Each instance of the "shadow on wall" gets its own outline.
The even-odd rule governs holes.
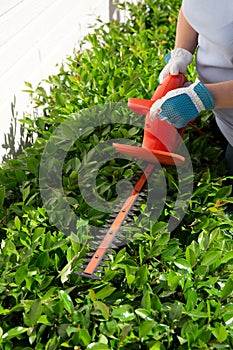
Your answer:
[[[16,99],[14,95],[14,102],[11,103],[11,110],[12,116],[8,134],[4,134],[4,143],[2,144],[2,148],[6,151],[2,158],[2,163],[6,162],[10,159],[15,159],[18,155],[22,153],[25,148],[29,146],[33,143],[33,135],[29,130],[25,130],[25,129],[22,124],[18,125],[18,122],[17,117],[18,113],[16,111]],[[16,145],[15,139],[19,139]],[[16,137],[16,135],[19,135],[19,137]]]
[[[120,21],[120,12],[118,8],[117,7],[117,6],[119,2],[115,0],[109,0],[109,19],[110,21],[114,19],[118,21]]]

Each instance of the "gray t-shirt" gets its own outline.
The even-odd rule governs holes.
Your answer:
[[[199,35],[198,38],[198,48],[196,58],[196,66],[199,77],[200,80],[205,83],[212,83],[233,80],[233,0],[183,0],[182,5],[182,9],[185,17],[190,24]],[[215,110],[216,120],[222,132],[230,144],[233,145],[233,108]]]

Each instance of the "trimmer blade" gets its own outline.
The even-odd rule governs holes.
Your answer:
[[[141,175],[139,179],[136,183],[132,191],[127,199],[126,199],[114,220],[100,243],[96,241],[91,243],[91,249],[95,248],[91,259],[87,259],[88,263],[84,269],[84,272],[78,273],[84,277],[88,277],[96,279],[95,273],[102,262],[108,254],[113,254],[109,248],[113,248],[114,249],[118,248],[118,243],[121,243],[122,235],[121,226],[127,217],[129,212],[139,196],[140,192],[144,186],[147,180],[154,168],[154,164],[147,164],[147,165],[144,171]],[[119,241],[117,235],[119,231]]]

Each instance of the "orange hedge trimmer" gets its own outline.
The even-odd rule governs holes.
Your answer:
[[[78,274],[95,279],[100,279],[95,274],[98,270],[99,265],[103,264],[102,260],[106,258],[106,254],[109,254],[109,249],[115,241],[120,230],[121,226],[124,222],[131,208],[134,204],[157,163],[164,165],[179,166],[185,162],[185,158],[179,154],[175,153],[179,145],[180,136],[183,136],[185,128],[178,130],[172,125],[160,120],[156,118],[152,121],[149,114],[150,108],[155,101],[165,95],[169,91],[183,86],[187,81],[184,75],[181,74],[177,75],[169,75],[158,87],[154,93],[151,100],[147,100],[134,98],[130,98],[128,102],[128,107],[134,112],[146,115],[144,129],[143,142],[141,147],[123,144],[113,143],[113,147],[122,154],[126,156],[142,160],[146,163],[146,167],[129,196],[123,204],[112,223],[93,253],[91,253],[90,259],[87,259],[87,264],[84,268],[84,272],[76,272]]]

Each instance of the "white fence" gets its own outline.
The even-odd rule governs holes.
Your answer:
[[[107,21],[112,18],[119,19],[126,14],[117,12],[114,5],[114,0],[4,0],[0,0],[0,118],[1,122],[0,135],[0,158],[3,154],[2,146],[4,139],[4,134],[8,132],[12,115],[11,112],[11,104],[16,97],[16,107],[19,117],[22,117],[22,111],[27,110],[28,99],[28,95],[21,91],[26,88],[24,82],[27,81],[36,86],[38,82],[57,71],[56,65],[60,63],[67,55],[72,54],[73,50],[78,47],[80,41],[90,30],[89,25],[95,23],[98,16],[102,21]]]

